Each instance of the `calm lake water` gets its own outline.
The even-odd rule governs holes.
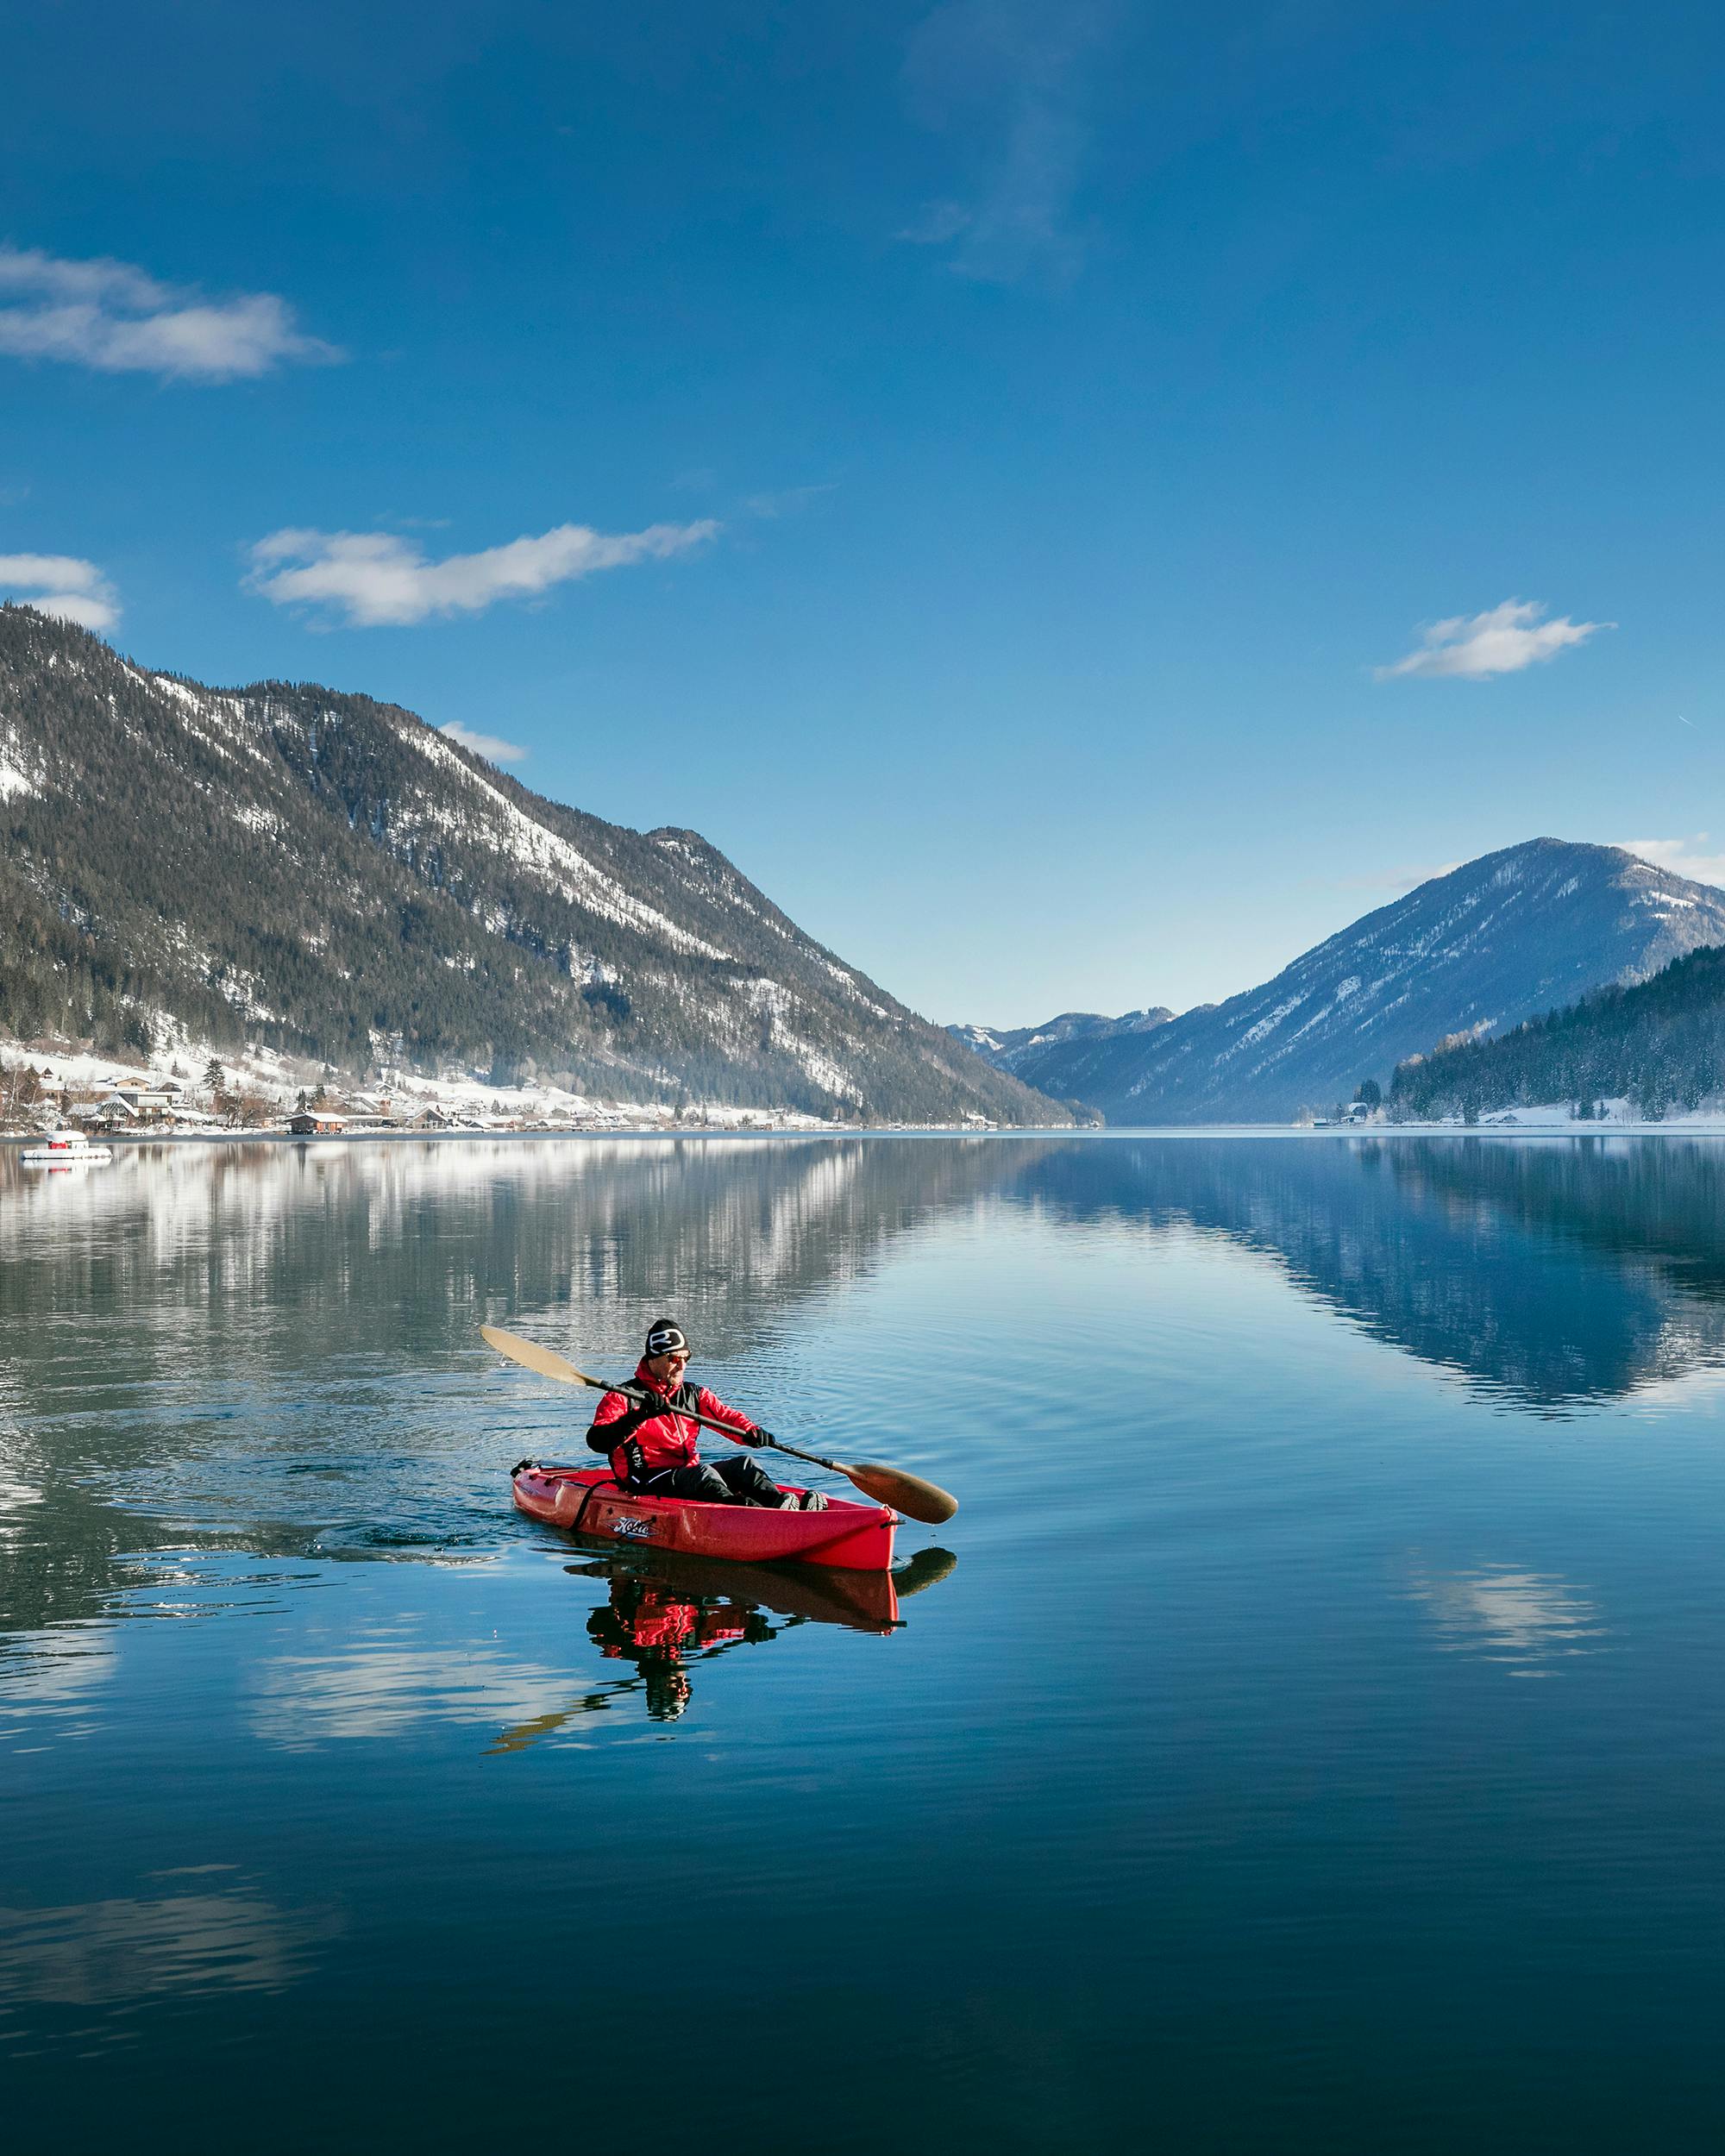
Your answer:
[[[10,2146],[71,2149],[486,2148],[520,2140],[718,2156],[833,2150],[1702,2150],[1725,2135],[1725,1144],[1671,1139],[1163,1139],[1113,1133],[1076,1138],[524,1141],[123,1150],[110,1169],[45,1177],[0,1156],[0,2078]],[[900,1624],[800,1573],[667,1570],[574,1544],[511,1511],[506,1470],[523,1454],[576,1457],[590,1401],[500,1366],[476,1336],[492,1320],[619,1374],[662,1309],[691,1332],[700,1378],[787,1436],[929,1474],[963,1500],[948,1527],[902,1530]]]

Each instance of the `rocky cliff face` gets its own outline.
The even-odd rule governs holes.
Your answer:
[[[536,1070],[599,1094],[638,1100],[688,1094],[868,1119],[1061,1121],[1059,1112],[978,1060],[802,931],[694,830],[633,831],[542,798],[398,707],[312,686],[270,682],[225,692],[134,666],[90,634],[18,607],[3,607],[0,632],[0,1024],[23,1038],[51,1030],[135,1049],[178,1029],[219,1047],[251,1040],[354,1070],[377,1062]]]
[[[1725,892],[1674,875],[1617,849],[1540,838],[1483,857],[1425,884],[1308,951],[1268,983],[1202,1011],[1190,1012],[1146,1036],[1070,1039],[1021,1056],[1013,1068],[1029,1083],[1057,1098],[1084,1100],[1119,1125],[1287,1120],[1305,1106],[1323,1109],[1372,1076],[1387,1088],[1396,1063],[1453,1034],[1491,1035],[1609,983],[1643,981],[1693,948],[1725,943]]]

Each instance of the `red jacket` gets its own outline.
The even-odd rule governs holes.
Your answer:
[[[606,1392],[599,1405],[586,1440],[592,1451],[608,1451],[613,1473],[619,1482],[637,1482],[665,1470],[697,1464],[699,1426],[687,1417],[696,1413],[741,1434],[751,1434],[757,1426],[739,1411],[726,1405],[708,1390],[686,1382],[668,1393],[651,1378],[644,1359],[637,1366],[633,1383],[652,1399],[664,1402],[662,1410],[636,1420],[638,1404],[617,1390]],[[627,1415],[633,1425],[619,1445],[607,1445],[603,1432]]]

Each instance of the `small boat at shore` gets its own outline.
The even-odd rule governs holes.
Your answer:
[[[104,1144],[92,1144],[81,1132],[58,1131],[48,1133],[43,1143],[24,1148],[20,1157],[24,1166],[64,1167],[105,1164],[112,1161],[112,1149]]]
[[[514,1503],[529,1515],[582,1536],[680,1553],[757,1564],[789,1563],[882,1572],[891,1564],[898,1514],[886,1506],[833,1498],[819,1512],[656,1499],[628,1491],[616,1482],[608,1469],[561,1468],[524,1460],[511,1473]],[[781,1485],[786,1495],[801,1493]]]

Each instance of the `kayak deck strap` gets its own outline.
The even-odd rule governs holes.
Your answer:
[[[586,1485],[579,1507],[568,1531],[576,1533],[580,1532],[586,1510],[595,1496],[601,1489],[609,1487],[621,1491],[623,1486],[615,1482],[614,1479],[596,1481]]]

